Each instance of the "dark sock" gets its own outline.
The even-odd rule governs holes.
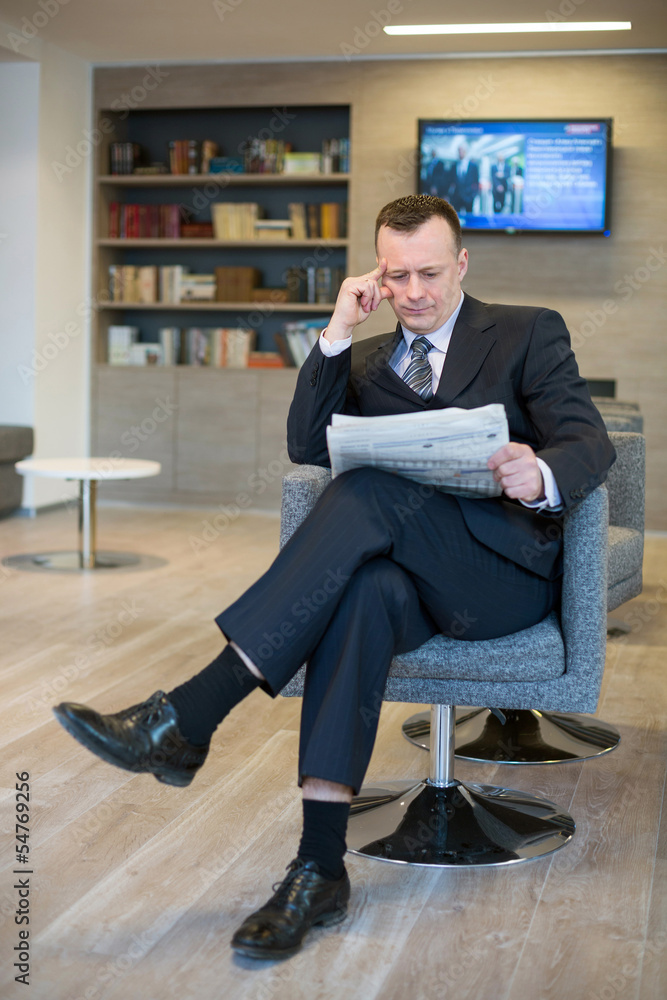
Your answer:
[[[343,858],[346,850],[346,833],[350,804],[345,802],[334,802],[303,799],[303,831],[297,857],[305,861],[315,861],[319,868],[321,875],[327,879],[336,880],[342,877],[344,870]]]
[[[176,710],[182,735],[194,746],[205,746],[222,720],[242,699],[260,684],[260,680],[251,673],[231,645],[227,645],[217,657],[199,673],[169,693],[168,698]]]

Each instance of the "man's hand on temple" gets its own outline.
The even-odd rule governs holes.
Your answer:
[[[488,468],[494,471],[494,478],[502,487],[503,491],[509,498],[530,502],[544,498],[544,482],[534,451],[527,445],[515,442],[511,442],[498,450],[488,461]]]
[[[387,261],[383,258],[373,271],[358,277],[349,277],[344,280],[341,286],[332,318],[324,336],[331,343],[349,338],[356,327],[367,319],[371,312],[376,310],[383,300],[391,297],[392,293],[389,288],[383,287],[380,283],[387,266]]]

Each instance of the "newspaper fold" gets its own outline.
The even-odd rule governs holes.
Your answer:
[[[488,497],[501,495],[502,490],[487,467],[488,458],[509,441],[507,418],[503,404],[492,404],[473,409],[448,408],[416,413],[363,417],[334,414],[331,425],[327,429],[327,441],[333,477],[353,468],[368,466],[395,473],[420,483],[431,484],[444,491],[470,497]]]

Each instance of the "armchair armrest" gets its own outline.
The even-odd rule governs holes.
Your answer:
[[[565,647],[567,673],[585,675],[597,674],[600,683],[606,655],[608,494],[605,486],[600,486],[566,516],[563,540],[563,569],[561,615],[561,626]]]
[[[302,465],[291,471],[283,478],[282,495],[280,544],[281,549],[300,525],[314,506],[322,493],[331,480],[331,469],[312,465]]]

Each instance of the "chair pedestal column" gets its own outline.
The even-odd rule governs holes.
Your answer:
[[[453,867],[509,864],[545,856],[565,845],[573,837],[575,826],[572,817],[550,801],[519,791],[487,785],[463,783],[453,778],[454,708],[436,705],[431,708],[432,740],[430,778],[424,781],[391,781],[378,786],[364,786],[352,803],[347,837],[348,849],[353,853],[391,862],[424,866]]]

